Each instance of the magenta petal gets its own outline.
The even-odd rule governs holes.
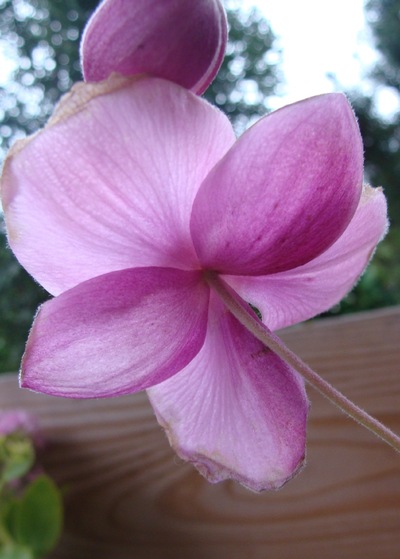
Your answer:
[[[243,275],[259,275],[286,270],[303,264],[322,253],[337,239],[347,226],[357,207],[362,187],[362,145],[358,126],[349,103],[342,94],[328,94],[305,100],[276,111],[265,117],[245,133],[203,182],[194,202],[191,223],[191,231],[195,247],[203,266],[219,272]]]
[[[264,323],[273,331],[308,319],[327,310],[340,301],[353,286],[367,265],[378,243],[384,235],[388,227],[386,201],[382,190],[365,186],[359,205],[353,218],[348,227],[338,240],[325,252],[315,259],[302,266],[292,270],[267,276],[252,277],[246,276],[231,276],[223,278],[246,300],[251,303],[261,311]]]
[[[152,388],[148,392],[160,424],[165,428],[171,444],[180,457],[193,463],[210,482],[217,482],[231,478],[256,491],[278,488],[292,477],[302,465],[304,460],[306,420],[308,405],[303,383],[299,375],[251,335],[213,296],[205,344],[197,356],[186,368],[173,378]]]
[[[199,94],[205,90],[214,78],[222,62],[227,38],[227,24],[224,8],[219,0],[104,0],[89,22],[84,34],[81,47],[82,64],[84,76],[87,81],[99,81],[106,78],[115,71],[127,76],[145,73],[164,78],[177,83]]]
[[[165,380],[179,371],[189,363],[202,347],[206,331],[209,291],[199,272],[188,272],[164,268],[140,268],[115,272],[89,280],[42,305],[36,317],[28,341],[22,365],[21,382],[23,387],[58,396],[82,398],[115,396],[138,391]]]
[[[11,247],[22,264],[48,291],[55,295],[86,280],[115,270],[146,266],[155,266],[191,269],[199,267],[190,234],[190,217],[193,200],[204,177],[235,141],[232,127],[225,116],[205,101],[175,84],[156,78],[114,78],[100,84],[78,84],[63,100],[45,129],[27,140],[17,142],[6,160],[2,180],[2,199]]]

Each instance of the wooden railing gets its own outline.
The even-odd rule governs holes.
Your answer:
[[[66,515],[64,535],[52,559],[290,559],[400,559],[400,456],[342,414],[310,388],[309,393],[312,403],[308,432],[308,464],[302,473],[277,493],[254,494],[231,482],[211,486],[188,465],[181,462],[171,450],[162,431],[158,426],[144,394],[100,401],[70,401],[39,395],[18,389],[16,375],[7,375],[0,379],[0,404],[3,409],[22,407],[36,414],[48,441],[44,466],[65,489]],[[394,430],[400,433],[400,308],[339,318],[320,320],[295,327],[281,334],[286,343],[317,371],[352,399]]]

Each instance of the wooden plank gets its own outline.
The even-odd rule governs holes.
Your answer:
[[[156,423],[145,395],[141,394],[109,400],[87,401],[70,401],[35,394],[18,389],[15,374],[0,379],[0,404],[2,409],[25,407],[37,415],[49,442],[44,458],[46,468],[66,490],[66,527],[61,543],[51,557],[55,559],[110,559],[225,559],[298,559],[322,556],[326,559],[398,559],[400,555],[400,456],[348,419],[313,391],[309,390],[312,403],[308,440],[308,465],[300,475],[277,493],[254,494],[231,482],[211,486],[188,465],[182,463],[172,452],[163,433]],[[400,308],[302,324],[281,334],[287,344],[336,386],[395,430],[400,433]]]

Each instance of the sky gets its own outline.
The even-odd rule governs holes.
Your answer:
[[[255,5],[262,11],[270,22],[276,35],[280,36],[280,44],[283,50],[284,71],[287,80],[286,100],[295,100],[324,91],[332,90],[332,82],[325,77],[326,72],[333,72],[346,86],[357,84],[360,76],[360,57],[364,63],[370,63],[374,56],[372,49],[368,47],[365,38],[365,25],[363,11],[363,0],[236,0],[236,5],[247,7]],[[3,43],[0,47],[0,85],[5,85],[15,63],[6,54],[7,45]]]
[[[373,40],[366,21],[363,8],[364,0],[240,0],[239,4],[246,7],[257,6],[269,21],[274,32],[278,36],[283,58],[283,69],[286,81],[284,88],[284,97],[276,100],[275,107],[307,97],[326,92],[349,89],[362,86],[365,93],[372,93],[372,86],[365,78],[366,71],[379,59],[373,45]],[[397,94],[386,89],[375,91],[380,112],[389,115],[400,106]],[[326,74],[330,74],[337,79],[329,79]]]
[[[363,8],[364,0],[225,0],[243,8],[257,6],[262,12],[270,23],[282,49],[283,68],[285,84],[280,88],[284,95],[274,100],[269,106],[276,108],[284,104],[317,94],[337,90],[348,90],[353,87],[362,87],[365,93],[375,93],[380,113],[389,115],[400,108],[398,95],[387,89],[378,90],[364,78],[366,72],[377,59],[370,32],[366,23]],[[0,87],[5,85],[15,63],[5,54],[6,45],[0,43]],[[336,78],[329,78],[328,74]]]

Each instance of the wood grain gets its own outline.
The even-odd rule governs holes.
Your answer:
[[[254,494],[231,482],[211,485],[174,455],[155,419],[144,393],[110,400],[70,401],[35,394],[18,389],[15,374],[0,378],[0,404],[3,409],[25,407],[37,415],[48,440],[48,447],[44,457],[46,468],[66,490],[66,525],[62,541],[51,557],[55,559],[214,559],[300,559],[304,558],[345,559],[398,559],[400,555],[400,456],[344,416],[314,392],[309,391],[312,404],[308,435],[308,464],[300,475],[277,493]],[[308,323],[281,333],[286,343],[329,381],[396,431],[400,431],[400,308]]]

